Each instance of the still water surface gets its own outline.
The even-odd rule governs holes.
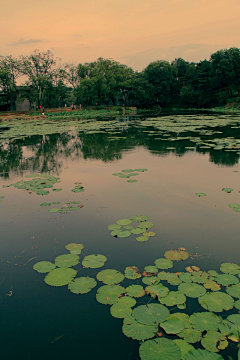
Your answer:
[[[80,256],[80,262],[86,254],[105,254],[108,259],[104,267],[99,269],[82,269],[81,263],[77,267],[79,276],[95,276],[102,269],[112,268],[123,272],[127,266],[136,266],[141,270],[163,256],[166,250],[184,247],[193,256],[184,262],[174,264],[174,271],[180,271],[189,265],[197,265],[203,270],[218,270],[222,262],[239,263],[239,242],[240,214],[227,207],[229,203],[239,203],[240,177],[238,157],[235,153],[228,153],[185,151],[166,151],[166,142],[149,140],[149,136],[130,125],[124,135],[128,138],[119,143],[109,142],[109,148],[102,146],[105,141],[104,134],[86,135],[53,134],[45,137],[33,136],[12,143],[12,153],[4,154],[2,149],[1,163],[0,195],[6,196],[0,205],[1,216],[0,263],[1,359],[52,359],[92,359],[138,360],[139,343],[124,336],[121,329],[123,320],[114,318],[110,315],[109,306],[102,305],[95,300],[96,291],[100,284],[86,295],[76,295],[70,292],[66,286],[57,288],[46,285],[43,280],[45,275],[37,273],[32,267],[36,262],[44,260],[54,261],[56,256],[66,253],[65,245],[72,242],[83,243],[85,248]],[[139,243],[133,237],[122,239],[112,237],[107,227],[118,220],[140,214],[149,216],[149,220],[155,223],[153,230],[157,234],[147,242]],[[62,191],[42,196],[12,187],[6,188],[1,187],[23,179],[24,175],[41,172],[60,177]],[[70,201],[80,200],[85,206],[78,211],[71,211],[66,214],[49,213],[49,208],[40,206],[41,202]],[[136,183],[129,183],[124,179],[112,175],[122,169],[148,168],[148,172],[140,173]],[[236,357],[235,343],[222,353],[225,359],[230,355]],[[75,182],[82,182],[86,192],[72,193]],[[235,189],[231,194],[221,191],[225,186]],[[208,196],[201,198],[195,196],[195,192],[205,192]],[[149,298],[138,298],[138,304],[146,304]],[[126,287],[134,282],[126,279],[122,285]],[[194,310],[200,308],[196,300],[194,304]],[[135,282],[143,285],[140,279]]]

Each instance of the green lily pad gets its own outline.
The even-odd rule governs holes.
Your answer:
[[[240,274],[240,266],[236,264],[230,263],[222,263],[220,269],[223,273],[231,274],[233,275]]]
[[[107,270],[103,270],[97,274],[97,279],[105,284],[112,285],[120,283],[124,279],[124,275],[118,271],[117,270],[109,269],[105,269]]]
[[[224,360],[223,357],[215,353],[207,351],[208,350],[197,349],[193,349],[195,350],[190,350],[185,356],[183,359],[186,360]]]
[[[208,281],[209,275],[208,273],[201,271],[193,271],[195,272],[191,273],[190,278],[192,282],[203,284],[207,281]]]
[[[164,329],[164,331],[168,334],[174,334],[174,335],[179,333],[184,329],[184,325],[182,321],[179,319],[175,317],[171,317],[173,318],[169,318],[165,321],[160,324],[160,327]]]
[[[194,283],[183,283],[178,286],[178,290],[182,293],[189,297],[193,298],[197,298],[205,294],[206,293],[206,289],[202,286]]]
[[[182,338],[189,343],[195,343],[200,341],[202,337],[202,336],[201,332],[195,329],[189,328],[187,329],[185,329],[179,333],[178,332],[178,336]]]
[[[144,172],[149,170],[147,169],[136,169],[133,171],[140,172]]]
[[[84,245],[83,244],[71,243],[69,245],[68,243],[65,247],[66,249],[70,251],[71,254],[75,254],[77,255],[81,254],[81,252],[84,247]]]
[[[39,272],[40,273],[45,273],[49,272],[54,269],[55,269],[56,265],[50,262],[46,261],[42,261],[37,263],[33,266],[33,269]]]
[[[113,230],[111,233],[112,236],[116,236],[120,238],[125,238],[130,236],[131,234],[131,232],[127,230]]]
[[[68,284],[73,281],[73,280],[76,275],[76,270],[64,267],[60,268],[54,269],[53,270],[48,273],[48,274],[44,279],[44,280],[48,285],[55,286],[63,286]]]
[[[136,181],[138,180],[134,180],[130,179],[131,180],[127,180],[127,182],[132,183],[138,182]]]
[[[139,242],[145,242],[149,240],[149,238],[148,237],[140,236],[142,237],[138,237],[135,239]]]
[[[82,188],[76,188],[71,190],[71,191],[75,193],[86,191]]]
[[[40,206],[46,207],[44,206],[50,206],[52,204],[50,203],[44,202],[46,203],[42,203]]]
[[[55,265],[59,267],[71,267],[77,265],[79,261],[79,256],[78,256],[74,254],[63,254],[65,255],[61,255],[55,258]]]
[[[158,278],[161,280],[165,280],[171,285],[179,285],[182,281],[179,279],[178,274],[174,273],[166,272],[159,272],[158,274]]]
[[[194,350],[194,347],[186,342],[185,340],[180,339],[176,339],[172,341],[180,348],[181,352],[181,359],[183,359],[184,355],[188,353],[189,351]]]
[[[139,223],[138,228],[144,229],[148,229],[154,226],[154,223],[147,221],[143,222],[140,222],[140,225]]]
[[[167,259],[172,260],[180,261],[181,260],[185,260],[189,257],[189,253],[185,251],[181,250],[169,250],[171,251],[166,251],[164,255]]]
[[[231,188],[223,188],[222,191],[224,191],[228,193],[230,193],[234,190]]]
[[[142,234],[144,231],[144,229],[136,228],[135,228],[131,230],[131,233],[138,235],[138,234]]]
[[[136,300],[134,298],[127,296],[123,296],[119,298],[117,302],[119,304],[125,304],[129,307],[134,307],[136,304]]]
[[[48,195],[49,193],[49,191],[45,190],[41,190],[43,191],[37,191],[36,194],[39,195]]]
[[[139,351],[140,358],[143,360],[180,360],[181,358],[181,351],[179,347],[175,342],[165,338],[156,338],[158,339],[149,340],[141,344]]]
[[[58,211],[60,212],[58,213],[64,214],[68,212],[68,210],[66,209],[62,209]]]
[[[145,232],[144,231],[143,236],[150,237],[152,237],[156,235],[156,233],[154,232]]]
[[[123,225],[127,225],[131,224],[132,221],[128,219],[120,219],[122,220],[118,220],[117,223],[117,224],[122,226]]]
[[[104,285],[98,289],[96,296],[97,301],[105,305],[112,305],[118,302],[118,298],[120,295],[125,293],[125,288],[122,287],[118,285]]]
[[[110,231],[116,230],[120,230],[121,229],[121,225],[115,224],[110,225],[108,226],[108,230],[112,230]]]
[[[170,291],[168,295],[166,297],[160,298],[159,299],[160,303],[165,305],[168,306],[172,306],[176,305],[183,304],[186,302],[186,298],[184,294],[183,294],[179,291]]]
[[[61,209],[59,208],[53,208],[48,210],[50,211],[48,212],[55,213],[57,212]]]
[[[231,296],[225,293],[219,292],[217,292],[212,293],[207,293],[199,298],[198,300],[200,305],[207,310],[213,312],[221,312],[224,310],[228,310],[232,309],[234,305],[234,301]]]
[[[157,334],[158,326],[155,324],[149,325],[145,325],[138,323],[131,315],[129,316],[128,316],[124,319],[123,324],[122,330],[124,334],[124,335],[135,340],[144,340],[149,339],[155,336],[156,332]]]
[[[81,277],[76,279],[68,285],[68,289],[73,293],[78,294],[84,294],[90,292],[97,284],[96,280],[90,277]]]
[[[110,309],[111,315],[116,318],[124,318],[132,313],[132,308],[127,305],[128,304],[120,303],[115,303],[117,304],[113,304]]]
[[[68,207],[70,211],[77,211],[81,209],[78,207],[74,207],[70,206]]]
[[[239,279],[233,275],[229,274],[221,274],[217,276],[216,275],[215,279],[219,284],[225,286],[234,285],[238,283],[239,283]]]
[[[135,228],[131,225],[126,225],[125,224],[124,229],[129,230],[131,230]]]
[[[181,320],[184,325],[184,327],[185,329],[190,328],[192,327],[190,323],[190,320],[189,315],[188,315],[184,313],[173,313],[175,314],[171,314],[168,319],[172,318],[176,318],[180,320]]]
[[[214,352],[218,352],[220,348],[221,349],[225,349],[228,345],[228,342],[222,334],[218,332],[214,331],[208,331],[206,335],[202,338],[201,343],[203,347],[207,350]]]
[[[60,188],[55,188],[51,190],[54,192],[58,192],[63,190]]]
[[[119,178],[129,178],[131,176],[129,175],[120,175]]]
[[[91,255],[85,256],[82,262],[82,264],[84,267],[91,268],[98,268],[104,266],[104,265],[107,260],[107,258],[103,255],[97,254],[99,255]]]
[[[78,201],[73,201],[72,204],[80,204],[82,202]]]
[[[235,297],[240,298],[240,284],[235,284],[237,285],[230,286],[226,289],[227,293],[232,296]]]
[[[164,321],[168,318],[170,314],[168,309],[164,306],[159,304],[149,304],[147,305],[142,305],[137,307],[133,310],[132,317],[137,321],[142,324],[146,325],[150,325],[154,323],[159,323]]]
[[[59,204],[61,203],[58,201],[55,202],[53,202],[54,205]]]
[[[150,218],[148,216],[140,215],[136,216],[134,216],[130,218],[133,222],[141,222],[146,221]]]
[[[159,258],[161,259],[154,260],[156,261],[154,262],[157,268],[162,269],[168,269],[173,267],[173,262],[171,260],[163,258]]]
[[[111,175],[118,176],[123,175],[123,173],[114,173]]]
[[[169,289],[162,284],[160,283],[161,284],[156,284],[150,285],[145,288],[146,293],[147,293],[152,296],[150,297],[157,298],[155,297],[159,298],[167,296],[169,292]]]
[[[240,300],[237,300],[234,305],[236,309],[240,310]]]
[[[214,277],[218,275],[218,274],[219,273],[214,270],[209,270],[208,273],[209,275]]]
[[[207,289],[209,289],[213,291],[219,291],[221,290],[221,286],[214,281],[214,280],[211,280],[207,281],[204,285],[204,287]]]
[[[148,266],[147,265],[144,269],[147,273],[154,274],[156,274],[158,272],[158,268],[152,265]]]
[[[6,197],[4,196],[0,196],[0,199],[4,199]]]
[[[126,278],[134,280],[139,278],[141,277],[141,273],[140,275],[138,268],[134,266],[130,266],[132,267],[127,267],[125,270],[125,276]]]
[[[194,328],[202,332],[207,331],[217,331],[219,326],[220,320],[218,316],[209,312],[202,312],[198,313],[194,313],[194,314],[190,316],[190,322],[192,323]]]
[[[132,169],[124,169],[126,170],[122,170],[120,171],[127,173],[131,173],[135,171]]]
[[[183,282],[189,283],[192,282],[191,278],[191,274],[187,272],[188,273],[183,273],[179,275],[179,279]]]
[[[155,276],[147,276],[149,277],[144,277],[142,278],[142,282],[147,285],[158,284],[160,282],[158,278]]]
[[[128,296],[137,298],[141,297],[145,295],[145,291],[141,285],[131,285],[126,288],[126,292]]]
[[[207,195],[206,193],[195,193],[195,195],[199,197],[203,197]]]

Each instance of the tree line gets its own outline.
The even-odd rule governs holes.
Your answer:
[[[82,106],[109,105],[121,105],[136,106],[141,108],[164,107],[181,107],[204,108],[223,105],[229,102],[240,101],[240,48],[233,48],[220,50],[212,54],[209,60],[204,60],[197,63],[187,61],[181,58],[177,58],[171,62],[160,60],[152,62],[140,72],[136,71],[125,65],[110,59],[99,58],[94,62],[79,64],[61,64],[60,59],[56,58],[51,51],[43,52],[36,50],[28,56],[0,56],[0,101],[7,103],[9,109],[14,109],[15,102],[27,98],[31,104],[36,103],[38,107],[54,108],[68,106],[72,104],[82,104]],[[25,80],[22,86],[17,86],[21,76]]]

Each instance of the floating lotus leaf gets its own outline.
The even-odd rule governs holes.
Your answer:
[[[231,208],[239,208],[240,206],[240,205],[235,203],[231,203],[227,205]]]
[[[75,207],[69,206],[69,210],[72,211],[76,211],[81,209],[79,207]]]
[[[65,247],[66,249],[70,251],[71,254],[77,254],[77,255],[81,254],[81,252],[84,247],[84,245],[83,244],[71,243],[69,245],[68,243]]]
[[[218,352],[220,348],[221,349],[225,349],[228,345],[228,343],[224,336],[220,333],[215,331],[208,331],[206,335],[202,338],[201,343],[203,347],[207,350],[214,352]]]
[[[0,199],[4,199],[6,197],[4,196],[0,196]]]
[[[208,280],[209,276],[209,274],[205,272],[199,271],[195,271],[197,272],[193,272],[190,276],[191,281],[197,283],[203,284]]]
[[[114,173],[111,175],[118,176],[123,175],[123,173]]]
[[[50,206],[52,204],[50,203],[44,202],[46,203],[42,203],[40,206],[46,207],[44,206]]]
[[[136,180],[127,180],[127,182],[132,183],[134,183],[138,181]],[[133,174],[132,173],[132,175],[133,175]]]
[[[126,170],[120,170],[123,172],[128,173],[132,173],[135,171],[132,169],[124,169]]]
[[[42,261],[37,263],[33,266],[33,269],[39,272],[40,273],[46,273],[54,269],[55,269],[56,265],[50,262],[46,261]]]
[[[58,213],[64,214],[68,212],[68,210],[66,209],[62,209],[58,211],[60,212]]]
[[[115,230],[111,232],[112,237],[113,236],[116,236],[120,238],[125,238],[130,236],[131,234],[131,232],[127,230]]]
[[[44,280],[48,285],[55,286],[63,286],[68,284],[73,281],[74,277],[75,277],[77,272],[73,269],[62,267],[63,268],[58,268],[51,271],[48,274],[44,279]]]
[[[186,342],[186,341],[181,339],[177,339],[172,341],[180,348],[181,352],[181,359],[183,359],[184,355],[188,353],[189,351],[194,350],[194,347]]]
[[[183,282],[189,283],[192,282],[191,278],[191,274],[189,273],[183,273],[179,275],[179,279]]]
[[[195,329],[189,328],[187,329],[185,329],[179,333],[178,332],[178,336],[182,338],[189,343],[195,343],[200,341],[202,337],[202,336],[201,332]]]
[[[181,352],[180,348],[174,341],[164,338],[159,338],[157,339],[149,340],[141,344],[139,351],[140,358],[143,360],[180,360],[181,358]]]
[[[131,220],[135,222],[141,222],[146,221],[150,218],[148,216],[140,215],[136,216],[131,217]]]
[[[195,193],[195,195],[199,197],[203,197],[207,195],[206,193]]]
[[[154,261],[156,262],[154,262],[157,268],[162,269],[168,269],[173,267],[173,262],[170,260],[165,258],[161,258],[156,260]]]
[[[82,264],[84,267],[91,268],[98,268],[104,266],[104,265],[107,260],[108,259],[104,256],[99,254],[97,255],[91,255],[85,256],[82,262]]]
[[[80,204],[82,202],[78,201],[73,201],[72,204]]]
[[[224,191],[228,193],[230,193],[234,190],[231,188],[223,188],[222,191]]]
[[[224,310],[228,310],[232,309],[234,305],[234,301],[231,296],[225,293],[220,292],[214,293],[207,293],[199,298],[198,300],[201,306],[207,310],[212,312],[221,312]]]
[[[184,360],[224,360],[223,357],[215,353],[207,351],[208,350],[197,349],[193,349],[195,350],[190,350],[185,356],[183,359]]]
[[[152,237],[156,235],[156,233],[152,232],[144,232],[143,235],[144,236],[148,237]]]
[[[150,276],[148,277],[144,277],[142,278],[142,282],[147,285],[158,284],[160,282],[158,278],[155,276]]]
[[[127,304],[121,303],[115,303],[117,304],[113,304],[110,309],[111,315],[116,318],[124,318],[132,313],[132,309]]]
[[[239,279],[233,275],[229,274],[220,274],[215,277],[215,280],[221,285],[225,286],[234,285],[238,283],[239,283]]]
[[[134,266],[130,266],[132,267],[127,267],[125,270],[125,276],[126,278],[134,280],[139,278],[141,277],[141,273],[140,275],[138,268]]]
[[[133,171],[140,172],[144,172],[149,170],[147,169],[136,169]]]
[[[158,277],[160,280],[162,276],[165,277],[165,281],[166,279],[168,283],[172,285],[178,285],[182,282],[179,278],[177,273],[166,273],[165,272],[166,276],[164,276],[164,272],[160,272],[158,275]]]
[[[122,220],[118,220],[117,223],[119,225],[127,225],[131,224],[132,221],[128,219],[120,219]]]
[[[192,328],[192,324],[191,326],[190,321],[189,315],[188,315],[184,313],[173,313],[175,314],[171,314],[167,320],[174,318],[176,318],[182,321],[183,324],[185,329],[188,328]]]
[[[119,178],[129,178],[131,176],[129,175],[120,175]]]
[[[227,320],[240,327],[240,314],[231,314],[233,315],[229,315],[227,318]]]
[[[185,251],[179,250],[172,250],[165,252],[164,256],[168,259],[171,260],[177,260],[175,261],[185,260],[189,257],[189,253]]]
[[[158,272],[158,268],[152,265],[148,266],[147,265],[144,269],[147,273],[154,274]]]
[[[107,270],[103,270],[97,274],[97,279],[105,284],[112,285],[120,283],[124,279],[124,275],[118,271],[117,270],[109,269],[105,269]]]
[[[226,290],[229,295],[230,295],[234,297],[236,297],[240,298],[240,284],[235,284],[237,285],[229,286]]]
[[[179,333],[184,329],[184,325],[182,321],[179,319],[175,317],[170,318],[170,316],[168,319],[160,324],[160,327],[164,329],[164,331],[168,334],[174,334],[174,335]]]
[[[137,298],[141,297],[145,295],[145,291],[141,285],[131,285],[127,287],[126,290],[128,296]]]
[[[218,275],[217,271],[213,270],[209,270],[208,273],[209,275],[214,277]]]
[[[61,204],[59,203],[61,202],[57,201],[52,203],[55,205],[56,204]]]
[[[125,304],[129,307],[134,307],[136,304],[136,300],[134,298],[127,296],[123,296],[119,298],[117,302],[119,304]]]
[[[226,273],[234,275],[239,274],[240,274],[240,266],[236,264],[230,263],[222,263],[220,269],[223,273]]]
[[[154,323],[159,323],[166,320],[169,316],[170,315],[169,311],[165,306],[158,304],[149,304],[147,305],[142,305],[137,307],[133,310],[132,317],[137,321],[142,324],[146,325],[150,325]]]
[[[54,192],[58,192],[63,190],[60,188],[56,188],[51,190]]]
[[[59,208],[53,208],[48,210],[50,211],[48,212],[55,213],[57,212],[61,209]]]
[[[68,285],[68,289],[73,293],[78,294],[84,294],[90,292],[97,284],[96,280],[90,277],[81,277],[76,279]]]
[[[141,222],[138,226],[138,228],[144,229],[148,229],[154,226],[154,223],[147,221],[143,222]]]
[[[137,173],[131,172],[133,173],[129,173],[128,175],[129,177],[134,176],[140,175]]]
[[[116,303],[117,303],[118,300],[120,295],[125,293],[125,288],[122,287],[118,285],[104,285],[98,289],[96,296],[97,301],[100,303],[107,305],[112,305]]]
[[[134,227],[130,225],[127,225],[123,227],[125,228],[123,229],[130,230],[134,229]]]
[[[204,285],[204,287],[207,289],[213,290],[211,291],[219,291],[221,290],[221,286],[214,281],[212,280],[207,281]]]
[[[45,190],[41,190],[43,191],[37,191],[36,194],[39,195],[45,195],[49,194],[49,191]]]
[[[55,265],[59,267],[71,267],[77,265],[79,261],[79,256],[78,256],[74,254],[63,254],[65,255],[61,255],[55,258]]]
[[[179,291],[170,291],[168,295],[167,296],[163,298],[159,298],[160,303],[165,305],[168,306],[172,306],[185,303],[186,301],[186,297]]]
[[[222,320],[222,321],[219,325],[219,329],[221,333],[225,336],[227,336],[231,334],[232,334],[233,330],[232,328],[233,324],[227,320]]]
[[[194,328],[202,332],[211,330],[212,331],[217,331],[219,326],[220,320],[218,316],[209,312],[201,312],[199,313],[194,313],[194,314],[190,316],[190,321],[193,325]]]
[[[155,298],[155,297],[159,298],[167,296],[169,292],[169,289],[161,284],[152,284],[154,285],[150,285],[145,288],[146,293],[147,293],[152,296],[151,297]]]
[[[178,286],[178,290],[182,293],[189,297],[193,298],[197,298],[205,294],[206,293],[206,289],[202,286],[194,283],[183,283]]]
[[[145,325],[138,323],[131,315],[129,316],[128,316],[124,319],[123,324],[122,330],[124,334],[125,335],[130,338],[137,340],[144,340],[149,339],[155,336],[156,332],[157,334],[158,326],[155,324],[149,325]]]
[[[135,239],[139,242],[144,242],[149,240],[149,237],[148,237],[140,236],[142,237],[138,237]]]
[[[82,188],[76,188],[71,190],[71,191],[75,193],[86,191]]]
[[[135,228],[131,230],[131,233],[138,235],[138,234],[142,234],[144,231],[144,229],[136,228]]]

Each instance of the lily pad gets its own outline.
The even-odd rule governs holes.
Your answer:
[[[155,324],[149,325],[145,325],[138,323],[131,315],[129,316],[128,316],[124,319],[123,324],[122,330],[124,334],[125,335],[130,338],[137,340],[144,340],[149,339],[155,336],[156,332],[157,334],[158,326]]]
[[[131,180],[127,180],[127,182],[132,183],[138,182],[136,181],[138,180],[134,180],[130,179]]]
[[[191,278],[191,274],[189,273],[183,273],[179,275],[179,279],[183,282],[189,283],[192,282]]]
[[[125,224],[124,229],[129,230],[135,229],[134,228],[134,227],[130,225],[126,225]]]
[[[231,188],[223,188],[222,191],[224,191],[228,193],[230,193],[234,190]]]
[[[76,275],[76,270],[64,267],[60,268],[54,269],[53,270],[48,273],[48,274],[44,279],[44,280],[48,285],[55,286],[63,286],[68,284],[73,281],[73,280]]]
[[[49,193],[49,191],[45,190],[40,190],[42,191],[37,191],[36,194],[39,195],[48,195]]]
[[[180,360],[181,358],[181,352],[180,348],[175,342],[165,338],[157,338],[159,339],[149,340],[141,344],[139,351],[140,358],[143,360]]]
[[[45,273],[49,272],[54,269],[55,269],[56,265],[50,262],[46,261],[42,261],[37,263],[33,266],[33,269],[40,273]]]
[[[91,255],[85,256],[82,262],[82,264],[84,267],[91,268],[98,268],[104,266],[104,265],[107,260],[107,258],[103,255],[97,254],[99,255]]]
[[[232,296],[235,297],[240,298],[240,284],[235,284],[237,285],[230,286],[226,289],[227,293]]]
[[[130,236],[131,234],[131,232],[127,230],[115,230],[111,232],[112,237],[113,236],[116,236],[120,238],[125,238]]]
[[[180,261],[181,260],[185,260],[189,257],[189,253],[185,251],[179,250],[169,250],[171,251],[166,251],[164,255],[167,259],[172,260]]]
[[[159,323],[166,320],[169,316],[170,315],[169,311],[165,306],[158,304],[150,304],[146,305],[142,305],[137,307],[133,310],[132,317],[137,321],[142,324],[146,325],[150,325],[156,323],[160,324]]]
[[[190,316],[190,321],[193,325],[194,328],[202,332],[211,330],[212,331],[217,331],[219,326],[220,320],[218,316],[209,312],[201,312],[199,313],[194,313],[194,314]]]
[[[116,303],[117,303],[118,300],[120,295],[125,293],[125,288],[122,287],[118,285],[104,285],[98,289],[96,296],[97,301],[105,305],[112,305]]]
[[[61,255],[55,258],[55,265],[59,267],[71,267],[77,265],[79,261],[79,256],[78,256],[74,254],[63,254],[65,255]]]
[[[116,230],[120,230],[121,229],[121,225],[115,224],[110,225],[108,226],[108,230],[112,230],[110,231]]]
[[[158,278],[155,276],[147,276],[149,277],[144,277],[142,278],[142,282],[147,285],[158,284],[160,282]]]
[[[168,306],[172,306],[176,305],[183,304],[186,302],[186,298],[184,294],[183,294],[179,291],[170,291],[168,295],[167,296],[163,298],[159,298],[160,303],[165,305]]]
[[[61,203],[58,201],[55,202],[53,202],[54,205],[59,204]]]
[[[219,291],[221,290],[221,286],[214,281],[214,280],[211,280],[207,281],[204,285],[204,287],[207,289],[209,289],[213,291]]]
[[[147,169],[136,169],[133,171],[140,172],[144,172],[149,170]]]
[[[161,258],[156,260],[154,261],[156,262],[154,262],[157,268],[162,269],[168,269],[173,267],[173,262],[170,260],[165,258]]]
[[[145,291],[141,285],[131,285],[126,288],[126,292],[128,296],[137,298],[141,297],[145,295]]]
[[[119,298],[117,302],[119,304],[125,304],[129,307],[134,307],[136,304],[136,300],[134,298],[127,296],[123,296]]]
[[[81,252],[84,247],[84,245],[83,244],[71,243],[69,245],[68,243],[65,247],[66,249],[70,251],[71,254],[75,254],[77,255],[81,254]]]
[[[205,294],[206,293],[206,289],[202,286],[194,283],[183,283],[178,286],[178,290],[182,293],[189,297],[193,298],[197,298]]]
[[[236,264],[232,263],[222,263],[220,269],[223,273],[231,274],[233,275],[240,274],[240,266]]]
[[[55,188],[51,190],[54,192],[58,192],[63,190],[60,188]]]
[[[114,173],[111,175],[118,176],[123,175],[122,171],[121,173]]]
[[[179,333],[178,332],[178,336],[182,338],[189,343],[195,343],[200,341],[202,337],[202,336],[201,332],[195,329],[189,328],[187,329],[185,329]]]
[[[144,231],[144,229],[136,228],[135,228],[131,230],[131,233],[135,234],[139,235],[137,234],[142,234]]]
[[[203,284],[208,280],[209,276],[210,275],[206,272],[200,271],[193,271],[195,272],[191,273],[190,278],[192,281],[193,282]]]
[[[135,171],[132,169],[124,169],[126,170],[122,170],[120,171],[127,173],[131,173]]]
[[[117,223],[117,224],[122,226],[123,225],[127,225],[131,224],[132,221],[128,219],[120,219],[122,220],[118,220]]]
[[[228,346],[228,342],[222,334],[216,331],[208,331],[206,335],[202,338],[201,343],[203,347],[207,350],[214,352],[218,352],[220,348],[221,350],[224,349]]]
[[[174,335],[179,333],[184,329],[184,325],[182,321],[179,319],[175,317],[171,317],[173,318],[169,318],[165,321],[160,324],[160,327],[164,329],[164,331],[168,334],[174,334]]]
[[[162,284],[160,283],[161,284],[156,284],[150,285],[145,288],[146,293],[147,293],[152,296],[150,297],[157,298],[155,297],[159,298],[167,296],[169,292],[169,289]]]
[[[181,352],[181,359],[183,359],[184,355],[188,353],[190,350],[194,350],[194,347],[186,342],[186,341],[181,339],[177,339],[172,341],[180,348]]]
[[[224,360],[222,356],[212,352],[210,352],[206,350],[198,349],[193,349],[195,350],[190,350],[185,356],[183,359],[186,360]]]
[[[138,228],[144,229],[148,229],[154,226],[154,223],[147,221],[143,222],[140,222],[140,225],[139,223]]]
[[[117,270],[109,269],[105,269],[107,270],[103,270],[97,274],[97,279],[105,284],[112,285],[120,283],[124,279],[124,275],[118,271]]]
[[[90,277],[81,277],[76,279],[68,285],[68,289],[73,293],[78,294],[84,294],[90,292],[97,284],[96,280]]]
[[[147,265],[144,269],[147,273],[154,274],[156,274],[158,272],[158,268],[152,265],[148,266]]]
[[[152,237],[156,235],[156,233],[154,232],[145,232],[144,231],[143,236],[150,237]]]
[[[124,318],[132,313],[132,308],[127,305],[128,304],[120,303],[115,303],[117,304],[113,304],[110,309],[111,315],[116,318]]]
[[[195,193],[195,195],[199,197],[203,197],[207,195],[206,193]]]
[[[0,196],[0,199],[4,199],[6,197],[4,196]]]
[[[130,176],[131,175],[126,175],[122,174],[124,175],[120,175],[119,178],[129,178]]]
[[[221,274],[217,276],[216,275],[215,279],[219,284],[225,286],[234,285],[238,283],[239,283],[239,279],[233,275],[229,274]]]
[[[61,209],[59,208],[53,208],[48,210],[50,211],[48,212],[55,213],[57,212]]]
[[[149,240],[149,237],[148,237],[140,236],[142,237],[138,237],[135,239],[139,242],[145,242]]]
[[[136,216],[131,217],[131,221],[136,222],[141,222],[146,221],[150,218],[148,216],[140,215]]]
[[[46,207],[44,206],[50,206],[52,204],[50,203],[44,202],[46,203],[42,203],[40,206]]]
[[[132,267],[127,267],[125,270],[125,276],[126,278],[134,280],[139,278],[141,277],[141,273],[140,275],[138,268],[134,266],[130,266]]]
[[[82,188],[76,188],[71,190],[71,191],[75,193],[86,191]]]
[[[231,296],[225,293],[219,292],[217,292],[212,293],[207,293],[199,298],[198,300],[200,305],[207,310],[213,312],[221,312],[224,310],[228,310],[232,309],[234,305],[234,301]]]

